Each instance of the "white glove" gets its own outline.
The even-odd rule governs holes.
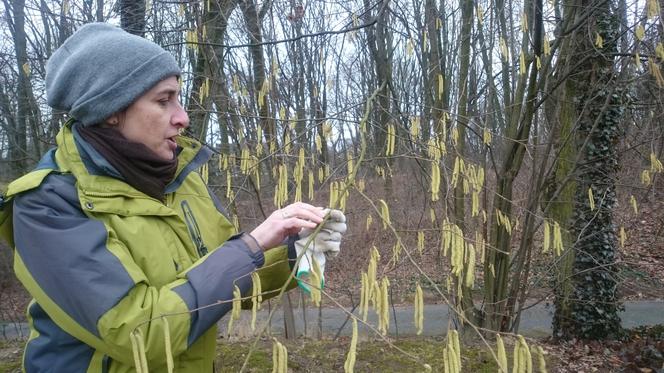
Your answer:
[[[304,282],[309,280],[309,275],[313,267],[313,259],[317,262],[321,272],[321,289],[324,285],[324,271],[327,258],[336,256],[340,251],[340,246],[342,234],[345,233],[347,228],[345,215],[340,210],[328,210],[329,215],[318,233],[312,239],[311,234],[316,230],[306,228],[301,230],[299,234],[300,238],[294,243],[297,255],[301,258],[298,265],[297,277],[299,286],[307,292],[309,292],[309,286]]]

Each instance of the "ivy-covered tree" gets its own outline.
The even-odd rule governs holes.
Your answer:
[[[621,124],[626,105],[624,90],[621,86],[614,58],[617,53],[617,43],[619,36],[619,24],[612,7],[612,1],[594,0],[589,2],[584,1],[580,16],[589,15],[587,31],[580,33],[578,38],[576,75],[571,76],[573,87],[571,98],[576,111],[576,128],[575,137],[579,160],[575,173],[577,186],[574,201],[574,211],[570,225],[570,231],[573,241],[572,291],[568,299],[555,305],[565,304],[570,307],[565,319],[559,311],[554,321],[554,334],[559,337],[574,337],[590,339],[601,339],[617,337],[621,330],[619,313],[621,306],[618,297],[616,271],[617,242],[612,214],[616,201],[615,180],[619,165],[617,146],[622,130]]]

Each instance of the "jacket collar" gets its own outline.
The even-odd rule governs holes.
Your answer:
[[[114,179],[123,180],[117,170],[77,133],[73,118],[64,124],[56,138],[58,149],[56,153],[56,160],[61,171],[70,172],[76,177],[82,190],[92,192],[108,194],[123,194],[135,197],[151,198],[124,183],[110,182]],[[172,182],[167,185],[166,194],[176,191],[187,176],[192,172],[203,166],[212,157],[212,151],[207,147],[203,146],[196,140],[180,136],[177,140],[178,146],[178,167]]]

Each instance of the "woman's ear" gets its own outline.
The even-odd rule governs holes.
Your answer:
[[[110,116],[104,121],[104,125],[115,128],[121,126],[124,120],[125,111],[124,110],[115,113]]]
[[[103,123],[111,127],[115,127],[118,126],[119,122],[119,114],[116,113],[107,118]]]

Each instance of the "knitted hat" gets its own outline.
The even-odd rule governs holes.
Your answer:
[[[163,79],[180,74],[180,68],[172,55],[156,44],[138,36],[130,34],[117,27],[104,23],[91,23],[83,26],[72,35],[56,50],[47,63],[46,72],[46,88],[48,105],[56,109],[68,111],[71,116],[86,126],[97,124],[114,114],[126,108],[147,91]]]

